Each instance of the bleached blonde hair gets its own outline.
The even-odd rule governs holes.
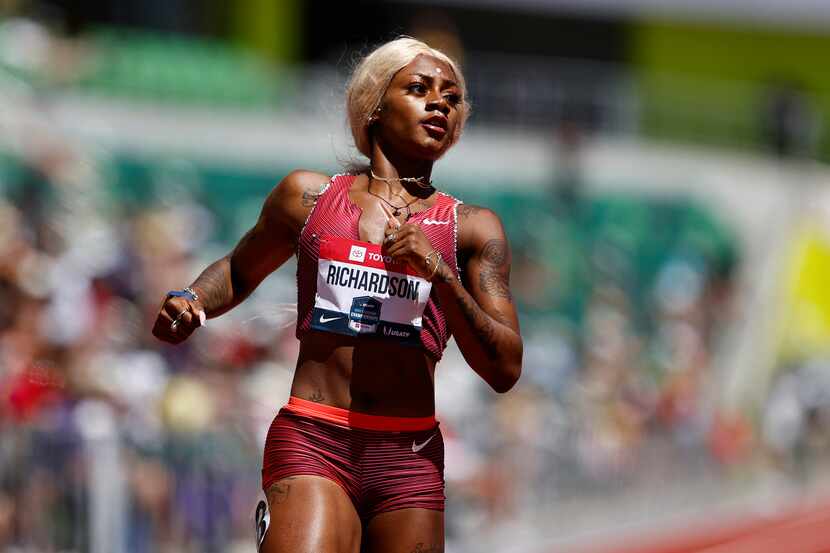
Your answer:
[[[460,137],[470,110],[469,104],[466,94],[466,82],[458,64],[440,50],[432,48],[423,42],[409,37],[401,37],[381,45],[361,60],[352,75],[346,90],[347,114],[349,124],[356,148],[367,157],[371,157],[372,143],[370,133],[370,117],[380,106],[383,97],[394,76],[420,54],[431,56],[447,64],[454,73],[462,99],[458,106],[460,118],[451,138],[450,146],[454,145]]]

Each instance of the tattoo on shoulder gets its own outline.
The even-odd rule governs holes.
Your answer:
[[[314,207],[326,188],[328,183],[324,183],[315,189],[310,189],[304,190],[302,195],[301,202],[304,207]]]
[[[465,219],[481,211],[483,208],[474,205],[466,204],[459,204],[457,207],[457,213],[459,218]]]
[[[311,192],[306,189],[303,193],[301,202],[304,207],[311,207],[315,206],[320,196],[320,192]]]
[[[479,287],[481,291],[491,296],[511,299],[507,270],[508,252],[507,241],[500,239],[492,239],[486,243],[480,255],[482,264],[479,276]]]

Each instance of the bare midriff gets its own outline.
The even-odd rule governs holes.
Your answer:
[[[394,417],[426,417],[434,414],[434,376],[435,362],[423,349],[398,345],[387,340],[362,337],[357,338],[310,330],[302,337],[298,359],[291,391],[292,396],[365,414]]]

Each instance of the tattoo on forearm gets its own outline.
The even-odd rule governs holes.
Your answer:
[[[479,287],[481,291],[491,296],[511,299],[508,277],[508,248],[506,240],[496,239],[492,239],[486,243],[481,253],[481,268],[479,276]]]
[[[312,392],[308,399],[311,401],[320,403],[324,401],[324,397],[319,389],[317,389]]]
[[[229,284],[228,269],[225,265],[228,261],[223,258],[207,267],[191,285],[199,291],[199,300],[202,305],[209,312],[220,308],[224,306],[229,302],[232,295],[232,291]]]
[[[480,207],[468,204],[459,204],[457,207],[457,214],[459,218],[465,219],[477,213],[483,209]]]
[[[465,318],[471,326],[476,334],[481,338],[481,342],[486,352],[489,356],[494,357],[498,354],[498,345],[496,341],[496,329],[490,318],[476,303],[473,299],[462,296],[458,298],[458,304]]]
[[[498,310],[493,310],[492,317],[502,324],[506,325],[510,325],[510,320],[505,314]]]

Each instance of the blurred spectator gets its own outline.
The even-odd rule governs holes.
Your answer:
[[[762,117],[762,127],[767,144],[774,154],[782,158],[809,158],[815,156],[820,139],[819,135],[820,129],[818,114],[812,105],[808,94],[799,86],[791,81],[782,80],[770,85],[767,90]]]

